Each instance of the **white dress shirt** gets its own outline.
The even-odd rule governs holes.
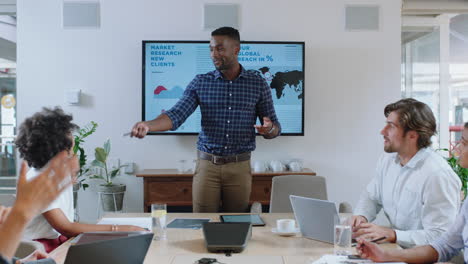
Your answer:
[[[398,244],[405,248],[429,243],[446,231],[455,221],[460,205],[460,197],[461,181],[448,164],[446,160],[430,148],[424,148],[419,150],[405,166],[401,166],[399,157],[397,153],[386,153],[382,155],[377,165],[376,174],[363,193],[353,214],[365,216],[369,222],[373,221],[381,208],[389,221],[391,226],[395,231]]]

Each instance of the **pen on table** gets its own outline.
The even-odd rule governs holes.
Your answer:
[[[388,237],[384,236],[383,237],[377,238],[370,241],[369,242],[375,243],[385,239]],[[357,243],[352,243],[352,247],[358,246],[357,245]]]

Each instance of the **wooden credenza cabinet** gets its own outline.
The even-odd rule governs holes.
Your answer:
[[[152,203],[165,203],[169,206],[192,206],[192,182],[193,174],[179,174],[176,169],[147,169],[136,174],[136,177],[142,177],[144,181],[144,212],[149,212]],[[250,204],[256,201],[264,205],[269,205],[271,192],[272,177],[283,175],[307,175],[314,176],[317,174],[309,169],[305,169],[301,172],[292,172],[288,171],[280,172],[275,172],[253,173],[251,197],[250,198]]]

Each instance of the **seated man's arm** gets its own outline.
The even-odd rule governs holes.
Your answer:
[[[460,250],[464,248],[464,243],[462,233],[466,223],[466,216],[468,212],[468,204],[464,204],[461,212],[456,221],[447,232],[446,232],[439,238],[427,245],[401,250],[385,250],[371,243],[365,241],[359,242],[361,243],[367,244],[363,247],[358,246],[358,250],[361,252],[361,256],[379,262],[385,261],[415,263],[423,263],[444,262],[448,261],[453,257],[459,254]]]
[[[460,183],[459,179],[451,175],[451,171],[440,170],[434,174],[429,176],[428,180],[422,194],[422,201],[423,205],[422,209],[421,218],[423,229],[419,230],[409,230],[405,231],[399,230],[395,230],[397,238],[397,243],[404,247],[412,247],[416,245],[423,245],[428,244],[438,238],[452,226],[458,214],[460,202]]]
[[[375,175],[362,193],[354,211],[354,216],[360,216],[364,217],[367,222],[372,222],[380,211],[382,207],[382,180],[385,169],[384,170],[385,165],[386,155],[385,154],[380,156],[376,166]]]
[[[369,184],[366,189],[362,194],[355,211],[352,220],[353,234],[353,238],[361,238],[370,240],[384,237],[386,238],[380,242],[395,242],[395,233],[392,229],[375,225],[376,224],[369,223],[374,220],[377,214],[382,207],[380,190],[381,186],[379,175],[376,176]]]
[[[441,262],[449,261],[453,257],[457,255],[464,246],[463,229],[466,228],[466,220],[468,212],[468,203],[465,202],[455,222],[448,231],[444,233],[441,237],[431,242],[430,244],[438,253],[438,261]]]
[[[44,217],[54,229],[61,234],[68,237],[72,237],[85,232],[111,231],[113,230],[113,225],[103,225],[85,224],[74,222],[70,222],[61,209],[57,208],[51,210],[44,213],[43,214]],[[118,229],[114,231],[126,231],[124,232],[133,231],[144,231],[144,229],[136,226],[126,225],[120,225],[115,227]]]
[[[381,203],[379,181],[375,176],[368,185],[361,195],[357,205],[354,211],[354,216],[361,216],[365,218],[366,222],[370,222],[374,220],[376,216],[382,207]],[[357,222],[356,226],[359,224]]]
[[[438,257],[438,252],[432,247],[428,245],[424,246],[421,246],[409,249],[385,249],[380,247],[376,244],[370,242],[363,239],[359,239],[358,242],[357,251],[360,256],[364,258],[367,258],[375,262],[395,262],[418,263],[433,263],[437,261]]]

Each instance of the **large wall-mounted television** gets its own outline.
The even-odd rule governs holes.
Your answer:
[[[209,41],[143,41],[142,94],[142,121],[151,120],[172,107],[181,98],[187,85],[196,75],[206,73],[215,69],[210,56]],[[304,135],[304,58],[305,42],[272,42],[242,41],[238,59],[244,68],[258,71],[270,86],[277,116],[282,127],[282,135]],[[151,132],[150,135],[197,135],[201,129],[201,116],[199,106],[192,115],[176,131],[156,132]]]

